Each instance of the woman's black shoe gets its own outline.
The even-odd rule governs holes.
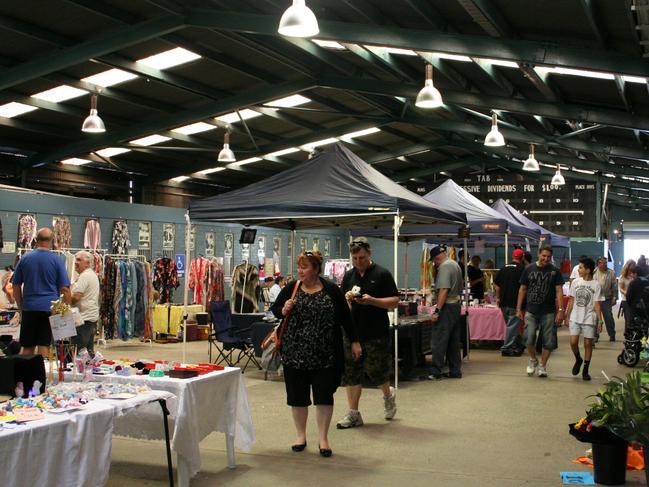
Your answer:
[[[302,444],[295,444],[291,446],[292,451],[297,452],[301,452],[306,448],[307,444],[306,442]]]
[[[332,449],[322,448],[319,445],[319,452],[322,457],[326,457],[327,458],[332,456]]]

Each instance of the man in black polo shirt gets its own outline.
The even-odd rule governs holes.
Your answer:
[[[523,345],[520,330],[520,321],[516,313],[517,298],[520,285],[520,277],[525,267],[522,261],[524,254],[523,249],[514,249],[512,256],[512,263],[508,264],[498,272],[494,280],[496,295],[496,304],[501,309],[506,325],[506,336],[501,351],[502,355],[508,357],[521,356],[526,348]]]
[[[349,411],[337,424],[337,428],[345,429],[364,425],[359,409],[363,378],[366,373],[372,382],[379,385],[383,393],[385,419],[392,419],[396,413],[396,400],[394,388],[390,387],[390,375],[391,355],[389,349],[389,324],[388,311],[397,307],[399,300],[398,291],[392,275],[388,270],[372,262],[370,244],[365,237],[357,237],[349,244],[353,268],[345,274],[341,287],[351,308],[352,315],[358,329],[362,350],[361,360],[353,360],[350,346],[346,346],[346,355],[345,372],[341,383],[346,386]]]

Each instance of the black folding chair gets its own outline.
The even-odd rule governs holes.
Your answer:
[[[209,343],[209,359],[212,363],[212,347],[216,350],[217,354],[213,363],[218,364],[222,362],[229,366],[238,366],[245,359],[245,363],[242,368],[242,374],[251,362],[261,371],[261,366],[256,358],[254,354],[254,347],[250,335],[250,329],[238,329],[232,326],[232,320],[229,301],[217,301],[210,304],[211,323],[211,332],[208,339]]]

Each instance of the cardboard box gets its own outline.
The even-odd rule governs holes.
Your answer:
[[[198,325],[198,340],[208,340],[209,335],[210,331],[210,326],[208,325]]]

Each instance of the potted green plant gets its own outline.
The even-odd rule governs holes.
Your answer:
[[[626,463],[626,442],[640,442],[645,448],[645,464],[649,455],[649,385],[643,383],[641,374],[636,371],[627,375],[625,379],[613,377],[593,396],[596,400],[590,406],[585,420],[575,425],[574,430],[592,435],[593,451],[593,460],[596,482],[608,485],[616,485],[625,483]],[[618,441],[606,435],[602,428],[606,429],[622,441]],[[585,437],[582,441],[588,441]]]

